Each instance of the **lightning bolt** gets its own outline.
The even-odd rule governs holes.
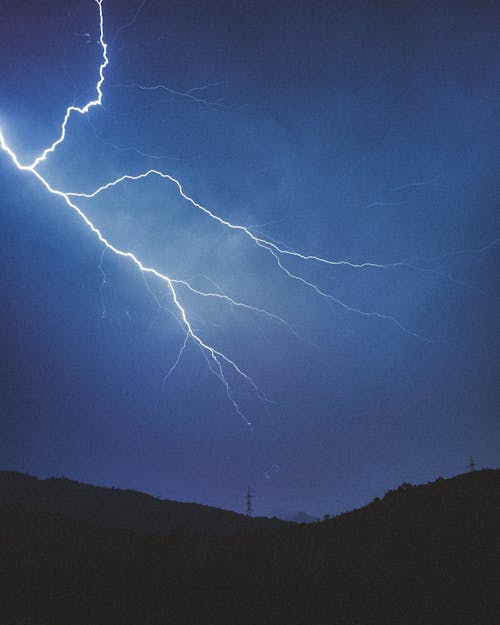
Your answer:
[[[0,148],[7,153],[15,166],[21,171],[26,172],[34,176],[49,193],[63,200],[80,218],[106,249],[121,257],[128,259],[144,274],[151,275],[163,282],[167,287],[186,332],[185,344],[190,338],[212,362],[210,369],[223,385],[228,397],[236,412],[249,426],[251,423],[242,411],[233,394],[225,374],[224,366],[232,370],[253,388],[260,398],[264,398],[254,381],[238,364],[224,353],[204,341],[194,329],[179,299],[176,287],[181,285],[198,295],[222,299],[234,305],[267,315],[283,322],[278,316],[263,310],[235,300],[223,294],[203,292],[194,288],[186,281],[176,280],[152,267],[147,266],[133,253],[116,247],[87,216],[71,198],[75,195],[54,188],[36,168],[65,140],[69,119],[73,113],[85,114],[93,107],[101,105],[103,96],[104,71],[108,64],[107,45],[104,39],[104,25],[102,5],[103,0],[96,0],[99,12],[100,36],[99,40],[102,50],[102,62],[99,68],[99,79],[96,85],[97,97],[82,107],[72,105],[67,108],[61,127],[60,136],[29,165],[21,163],[17,155],[9,146],[0,128]],[[102,273],[102,256],[100,265]],[[180,355],[176,362],[180,360]]]
[[[103,0],[95,0],[99,8],[100,35],[99,40],[102,50],[102,55],[103,59],[99,69],[99,79],[96,85],[97,98],[90,100],[84,107],[77,107],[73,105],[68,107],[62,123],[60,135],[51,146],[46,149],[35,159],[31,165],[21,167],[18,163],[16,157],[15,164],[22,170],[35,172],[36,167],[42,162],[45,161],[48,155],[56,150],[57,146],[63,142],[66,136],[67,125],[72,113],[87,114],[92,107],[101,106],[103,97],[102,88],[104,81],[104,71],[109,64],[109,59],[107,53],[107,45],[104,39],[104,30],[102,4]],[[2,134],[2,149],[5,149],[13,158],[14,154],[7,148]]]
[[[102,52],[96,87],[96,97],[81,107],[72,105],[67,108],[61,126],[59,136],[29,164],[23,163],[8,143],[0,128],[0,147],[8,156],[17,169],[34,177],[48,193],[61,200],[74,212],[103,246],[99,267],[102,277],[100,295],[107,281],[102,267],[105,252],[110,252],[131,262],[146,277],[152,277],[164,285],[173,303],[177,320],[184,333],[184,339],[176,358],[164,379],[165,384],[179,363],[190,341],[198,347],[206,359],[210,371],[221,383],[234,410],[247,424],[252,425],[238,403],[226,375],[230,372],[249,385],[260,399],[268,401],[258,388],[253,378],[225,353],[206,341],[194,328],[186,310],[179,297],[179,291],[183,289],[201,298],[215,299],[237,308],[264,316],[284,326],[293,333],[293,329],[288,322],[276,314],[233,298],[220,289],[209,291],[196,288],[188,281],[170,276],[156,268],[145,264],[135,253],[117,247],[91,220],[77,203],[78,199],[90,200],[126,182],[133,182],[152,177],[160,178],[176,187],[179,195],[184,201],[227,230],[241,234],[270,257],[278,269],[290,279],[313,291],[322,298],[330,301],[350,312],[367,317],[373,317],[390,322],[406,333],[417,338],[428,340],[402,325],[395,317],[378,312],[366,311],[348,305],[296,271],[292,271],[285,263],[286,259],[294,259],[302,263],[312,263],[335,267],[347,267],[360,270],[382,270],[399,267],[417,268],[405,261],[387,264],[371,262],[353,262],[349,260],[336,260],[292,250],[284,245],[265,237],[246,226],[229,221],[193,199],[184,189],[180,181],[169,174],[152,168],[137,174],[125,174],[89,192],[66,191],[56,188],[37,169],[65,140],[69,123],[73,114],[85,115],[93,108],[102,105],[105,71],[109,64],[107,46],[104,37],[103,0],[96,0],[99,16],[99,42]],[[146,87],[136,84],[135,87],[147,90],[167,89],[176,95],[208,103],[194,94],[205,88],[194,88],[187,92],[176,92],[163,86]],[[150,289],[160,308],[164,308],[154,294]],[[102,299],[103,317],[106,310]],[[138,11],[145,5],[144,1]]]

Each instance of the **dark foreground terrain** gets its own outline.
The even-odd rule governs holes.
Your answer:
[[[147,533],[88,520],[99,516],[62,514],[40,497],[17,496],[11,482],[0,497],[0,623],[4,625],[328,625],[497,625],[500,621],[500,470],[474,472],[420,486],[404,485],[363,508],[321,523],[297,526],[255,527],[254,533],[214,532],[212,525],[205,535],[186,526],[175,533]]]

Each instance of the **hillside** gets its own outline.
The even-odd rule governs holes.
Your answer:
[[[216,536],[227,535],[267,528],[273,528],[285,525],[282,521],[262,517],[252,518],[230,511],[198,504],[159,499],[136,491],[98,487],[63,478],[38,479],[29,475],[13,472],[0,471],[0,503],[32,509],[33,513],[51,513],[77,518],[102,527],[130,530],[141,533],[176,533],[183,532]]]
[[[312,625],[495,625],[500,620],[500,471],[487,470],[419,486],[404,485],[363,508],[323,522],[214,539],[187,536],[143,535],[124,530],[98,529],[83,521],[48,513],[31,516],[30,510],[9,504],[2,513],[0,556],[2,571],[0,586],[5,595],[2,623],[12,625]]]

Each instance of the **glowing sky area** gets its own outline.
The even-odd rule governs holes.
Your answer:
[[[1,340],[0,468],[142,490],[159,496],[243,510],[247,485],[252,487],[256,514],[306,510],[312,514],[333,513],[364,503],[403,481],[417,482],[462,472],[472,454],[480,467],[500,465],[498,321],[500,314],[499,140],[500,10],[493,2],[382,3],[356,2],[147,2],[82,0],[20,3],[6,0],[0,10],[0,236]]]

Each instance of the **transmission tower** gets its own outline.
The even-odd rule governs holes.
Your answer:
[[[474,460],[472,456],[470,456],[469,464],[467,465],[469,469],[470,473],[471,472],[475,471],[476,467],[476,462],[475,464]]]
[[[246,497],[246,514],[248,517],[252,516],[252,497],[250,487],[248,487],[248,489]]]

